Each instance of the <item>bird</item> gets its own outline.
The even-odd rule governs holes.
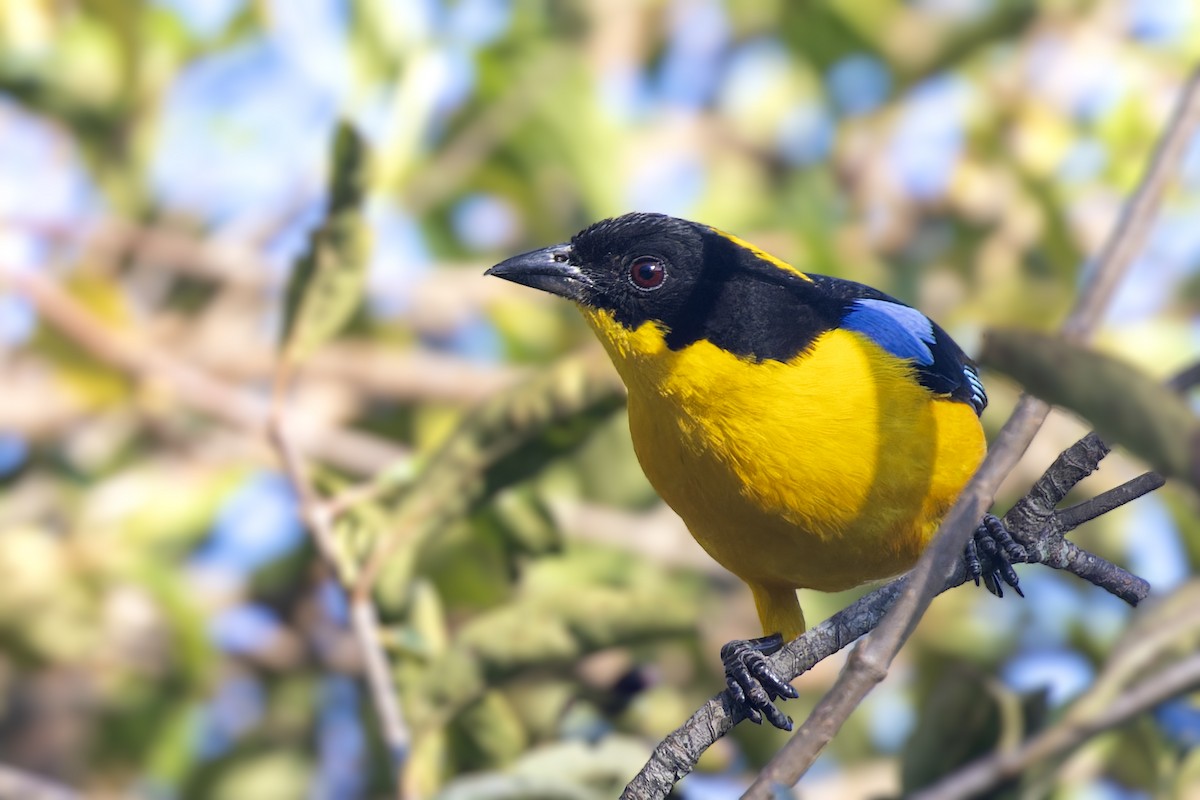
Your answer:
[[[485,272],[574,302],[609,356],[627,390],[629,427],[637,458],[649,482],[710,556],[750,587],[764,636],[730,642],[720,650],[728,691],[745,718],[790,730],[792,722],[774,703],[798,695],[764,658],[805,631],[806,624],[795,590],[838,591],[898,575],[913,565],[985,455],[986,441],[980,418],[988,399],[976,366],[942,328],[912,306],[858,282],[803,271],[735,236],[710,226],[662,214],[636,212],[596,222],[566,241],[509,258]],[[967,570],[1002,596],[1002,582],[1021,592],[1011,564],[1025,555],[998,519],[988,514],[966,548]]]

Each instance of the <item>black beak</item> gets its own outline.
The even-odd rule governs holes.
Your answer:
[[[577,302],[584,302],[594,284],[578,267],[570,263],[571,247],[567,242],[518,255],[488,269],[484,274],[491,275],[564,297]]]

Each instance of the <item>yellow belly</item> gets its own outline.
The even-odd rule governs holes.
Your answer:
[[[748,361],[701,341],[676,352],[665,348],[660,332],[649,324],[630,333],[597,312],[587,314],[628,387],[630,426],[637,455],[652,485],[682,518],[703,549],[753,588],[765,629],[794,634],[804,623],[788,621],[796,587],[835,591],[899,573],[912,565],[982,458],[986,443],[975,412],[966,404],[936,398],[913,380],[908,367],[860,334],[841,330],[828,332],[792,363]]]

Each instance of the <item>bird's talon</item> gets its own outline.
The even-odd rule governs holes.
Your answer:
[[[721,649],[721,656],[726,674],[726,682],[733,705],[739,708],[746,718],[757,724],[761,724],[764,715],[771,724],[781,729],[790,730],[790,720],[773,704],[776,698],[797,696],[795,689],[774,672],[764,655],[776,652],[782,645],[782,636],[776,635],[759,639],[730,642]]]
[[[774,689],[779,688],[780,680],[771,669],[769,665],[760,656],[750,667],[750,673],[756,680],[761,687],[769,694]]]
[[[967,572],[973,579],[976,586],[980,585],[980,580],[982,573],[982,567],[978,555],[978,549],[974,538],[970,538],[967,543],[965,550],[965,560]]]
[[[792,722],[790,718],[785,715],[773,706],[769,706],[767,713],[769,720],[773,726],[781,730],[790,731],[792,727]]]
[[[1001,520],[994,515],[986,514],[965,549],[964,558],[967,572],[978,587],[982,576],[984,588],[1001,599],[1004,595],[1004,584],[1010,586],[1019,596],[1025,597],[1019,586],[1019,578],[1012,566],[1012,562],[1025,562],[1029,557],[1024,547],[1015,541]]]

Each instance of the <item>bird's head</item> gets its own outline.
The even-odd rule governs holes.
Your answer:
[[[701,225],[658,214],[629,214],[599,222],[578,233],[570,241],[515,256],[493,267],[486,273],[565,297],[588,309],[608,311],[625,326],[634,328],[646,321],[666,322],[673,317],[703,274],[704,245]]]
[[[577,303],[595,325],[599,314],[632,332],[652,322],[673,349],[707,336],[712,325],[738,325],[731,317],[752,317],[760,294],[793,293],[795,283],[809,280],[801,272],[738,239],[698,223],[659,214],[633,213],[596,223],[574,236],[570,241],[515,256],[489,269],[486,273],[565,297]]]

